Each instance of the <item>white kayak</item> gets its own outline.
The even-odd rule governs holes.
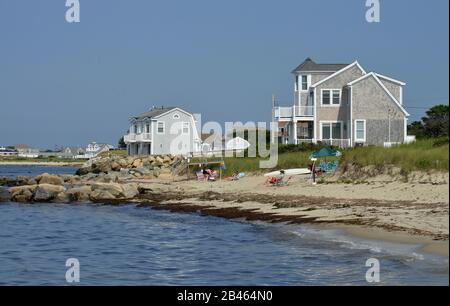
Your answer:
[[[311,172],[309,169],[305,168],[299,168],[295,169],[288,169],[284,170],[286,176],[287,175],[303,175],[310,174]],[[267,173],[264,175],[265,177],[276,176],[280,175],[280,170],[278,170],[268,173]]]

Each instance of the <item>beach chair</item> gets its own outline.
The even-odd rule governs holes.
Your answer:
[[[205,177],[203,173],[203,171],[198,171],[196,172],[197,180],[200,181],[205,181]]]

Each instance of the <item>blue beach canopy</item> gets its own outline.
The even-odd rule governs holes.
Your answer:
[[[327,157],[338,157],[342,155],[343,154],[339,151],[331,148],[321,148],[323,149],[313,152],[309,158],[310,159],[314,158]]]

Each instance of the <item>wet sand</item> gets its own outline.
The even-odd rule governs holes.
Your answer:
[[[135,201],[141,205],[178,212],[196,213],[234,219],[258,220],[275,223],[281,222],[297,224],[307,223],[341,229],[352,235],[370,239],[423,245],[423,251],[448,256],[449,221],[448,185],[448,174],[427,182],[416,182],[412,183],[376,180],[362,184],[344,184],[340,183],[312,185],[303,177],[293,177],[287,187],[264,187],[264,176],[250,176],[237,181],[204,182],[192,181],[176,181],[168,177],[150,181],[140,180],[138,185],[147,192]]]

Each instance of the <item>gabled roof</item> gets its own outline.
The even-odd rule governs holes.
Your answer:
[[[149,118],[153,118],[159,116],[176,108],[177,107],[155,107],[148,111],[143,113],[137,116],[131,118],[138,119]]]
[[[397,84],[403,86],[407,85],[405,84],[407,83],[391,78],[384,75],[378,74],[380,73],[375,73],[379,78],[384,79]]]
[[[407,116],[411,115],[405,110],[405,109],[380,80],[376,73],[372,72],[370,72],[359,78],[347,84],[347,86],[352,86],[361,81],[372,76],[376,81],[388,95],[397,105],[403,113]]]
[[[366,74],[366,71],[362,68],[358,62],[359,61],[356,61],[351,64],[339,70],[327,77],[312,85],[310,86],[312,87],[316,87],[325,82],[329,80],[355,66],[356,66],[364,73],[362,74]]]
[[[349,65],[350,64],[319,64],[315,63],[312,59],[308,57],[305,61],[292,71],[294,74],[302,72],[334,72],[340,70],[345,67]]]

